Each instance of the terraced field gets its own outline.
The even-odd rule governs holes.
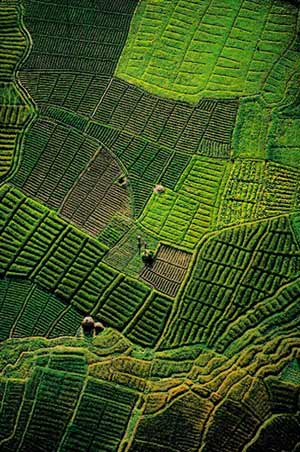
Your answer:
[[[300,156],[299,133],[300,92],[299,1],[282,0],[97,0],[1,0],[0,5],[0,421],[0,451],[9,452],[296,452],[300,451],[300,307]]]

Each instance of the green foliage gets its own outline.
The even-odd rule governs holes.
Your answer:
[[[177,184],[174,191],[168,190],[161,194],[154,193],[146,207],[140,220],[142,225],[147,229],[154,232],[162,239],[172,244],[176,244],[190,248],[194,248],[199,242],[204,233],[211,230],[214,222],[215,210],[219,185],[222,179],[226,178],[226,162],[221,160],[216,160],[198,157],[194,157]]]
[[[230,224],[239,224],[248,221],[271,217],[285,213],[290,213],[298,208],[299,198],[299,179],[300,173],[297,169],[287,166],[283,166],[270,161],[246,159],[237,159],[230,167],[230,174],[223,192],[221,204],[218,213],[218,219],[217,223],[220,228]]]
[[[0,10],[0,19],[1,27],[0,38],[2,45],[1,61],[0,78],[1,81],[10,82],[13,76],[16,67],[26,50],[28,43],[24,31],[20,26],[21,11],[20,8],[13,4],[9,5],[5,4]]]
[[[10,338],[0,345],[0,450],[6,452],[118,451],[235,452],[286,448],[295,452],[299,438],[299,288],[300,268],[299,163],[299,30],[297,2],[242,0],[193,0],[111,0],[55,2],[48,0],[23,0],[22,8],[31,38],[23,27],[20,3],[15,0],[2,0],[0,8],[2,47],[0,78],[0,173],[23,191],[8,185],[0,186],[0,224],[1,242],[0,273],[0,341]],[[104,323],[105,329],[96,338],[75,335],[84,314]],[[39,119],[32,128],[27,128],[34,108],[16,82],[20,80],[39,108]],[[155,256],[151,266],[142,264],[143,241]],[[28,59],[20,62],[30,41],[33,47]],[[22,160],[20,152],[23,132],[27,135]],[[130,28],[124,52],[118,61]]]
[[[264,2],[248,1],[220,1],[217,6],[207,0],[191,2],[184,0],[175,3],[162,0],[141,0],[133,20],[132,32],[129,36],[117,68],[117,76],[142,87],[161,96],[196,102],[203,96],[215,96],[220,97],[257,95],[261,93],[269,104],[282,100],[287,85],[294,74],[299,72],[299,61],[294,45],[297,29],[297,8],[291,4],[268,0]]]
[[[289,282],[300,276],[300,253],[298,245],[295,241],[287,215],[270,220],[228,229],[214,234],[204,245],[199,252],[193,273],[170,324],[164,347],[201,343],[213,346],[217,343],[219,336],[225,332],[232,322],[261,301],[274,295]],[[229,336],[231,341],[232,337],[228,331]]]
[[[6,178],[13,168],[14,160],[20,147],[20,143],[23,133],[22,129],[29,123],[33,116],[33,107],[29,102],[23,91],[15,80],[15,73],[20,60],[28,50],[29,44],[28,39],[24,31],[20,26],[21,16],[21,11],[20,7],[14,4],[0,6],[0,39],[1,43],[0,66],[0,179]]]
[[[154,292],[151,297],[147,300],[147,304],[141,311],[140,310],[127,327],[125,331],[126,336],[133,342],[144,347],[154,347],[162,333],[167,319],[171,311],[172,305],[172,300],[169,298]]]
[[[267,149],[268,153],[268,158],[283,165],[288,165],[293,167],[300,168],[300,118],[295,118],[291,117],[285,118],[280,115],[275,117],[270,130],[270,135]]]
[[[11,280],[0,280],[0,300],[1,304],[0,313],[0,340],[4,340],[10,337],[43,336],[50,337],[74,335],[78,329],[82,318],[71,306],[67,306],[55,296],[45,292],[29,281]]]
[[[12,180],[15,185],[23,188],[26,193],[30,196],[37,197],[47,203],[49,207],[57,209],[61,206],[65,197],[97,150],[98,144],[83,136],[75,130],[44,120],[38,120],[30,130],[25,139],[23,158],[19,170]]]
[[[237,117],[237,121],[233,136],[233,157],[242,158],[247,158],[266,159],[267,155],[266,147],[268,131],[270,126],[271,116],[271,110],[265,107],[259,100],[247,99],[241,101]]]
[[[89,0],[81,4],[77,2],[56,4],[49,2],[44,3],[39,1],[24,0],[24,22],[33,38],[33,50],[25,64],[26,71],[35,70],[43,72],[50,70],[80,73],[112,75],[124,46],[130,23],[136,4],[136,0],[129,0],[125,2],[114,2],[106,3]],[[64,27],[67,20],[68,24],[68,31],[66,34]],[[89,46],[91,42],[95,43],[93,48]],[[68,58],[64,58],[67,53]]]
[[[138,241],[137,237],[141,235],[142,245],[143,249],[143,242],[146,242],[148,247],[155,250],[158,244],[158,238],[155,237],[143,228],[138,226],[132,226],[128,232],[124,234],[118,243],[114,246],[112,246],[104,258],[104,262],[113,267],[126,274],[135,276],[140,273],[144,266],[138,246]]]
[[[14,302],[9,289],[14,290],[14,283],[5,282],[1,297],[3,304],[3,314],[10,318],[7,323],[3,317],[4,327],[2,337],[25,335],[22,331],[53,336],[77,331],[80,321],[73,308],[83,314],[91,313],[107,325],[113,326],[119,330],[123,331],[140,310],[148,309],[148,299],[151,295],[151,289],[137,280],[124,275],[102,261],[108,250],[104,244],[87,236],[77,229],[68,224],[47,208],[25,196],[16,189],[7,186],[2,189],[2,202],[0,211],[2,219],[1,230],[2,246],[5,251],[0,260],[2,278],[28,279],[54,295],[48,297],[38,288],[33,290],[29,281],[20,281],[17,291],[19,295]],[[151,341],[158,340],[169,313],[168,309],[158,313],[158,328],[152,334]],[[133,253],[141,266],[141,256],[137,257],[138,252],[135,235],[135,249]],[[31,320],[28,326],[26,323],[27,314]],[[26,293],[21,289],[25,285],[28,289]],[[132,269],[136,263],[132,263],[128,266]],[[69,304],[65,308],[62,302]],[[73,327],[67,323],[72,322]]]

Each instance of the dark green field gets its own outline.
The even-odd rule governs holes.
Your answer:
[[[300,452],[300,2],[289,0],[41,0],[1,0],[0,9],[0,448],[3,452]],[[101,324],[89,331],[82,321],[88,315]]]

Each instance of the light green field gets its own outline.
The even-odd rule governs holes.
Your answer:
[[[168,189],[162,194],[153,193],[140,220],[142,225],[147,229],[158,235],[162,240],[189,248],[194,248],[199,242],[204,233],[212,229],[214,218],[216,212],[217,198],[220,184],[225,182],[226,174],[227,162],[223,160],[194,157],[176,186],[174,191]]]
[[[297,9],[291,4],[284,4],[276,0],[269,0],[259,3],[253,0],[195,0],[191,2],[186,0],[171,1],[159,0],[142,0],[139,4],[132,23],[130,33],[116,72],[117,76],[159,95],[196,103],[203,96],[219,97],[238,96],[246,96],[262,94],[268,103],[278,102],[283,98],[286,86],[299,70],[299,62],[294,44],[297,31]]]

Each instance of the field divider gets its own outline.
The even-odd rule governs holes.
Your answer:
[[[50,245],[47,252],[35,268],[29,275],[29,279],[34,279],[38,273],[44,265],[44,264],[53,253],[59,246],[61,242],[72,228],[69,224],[68,226],[63,229],[58,236],[56,236]],[[49,210],[48,215],[50,212]]]
[[[121,273],[111,282],[111,283],[107,288],[102,295],[98,300],[96,304],[93,308],[91,312],[91,315],[97,315],[99,310],[103,303],[102,303],[119,284],[125,279],[125,275]]]

